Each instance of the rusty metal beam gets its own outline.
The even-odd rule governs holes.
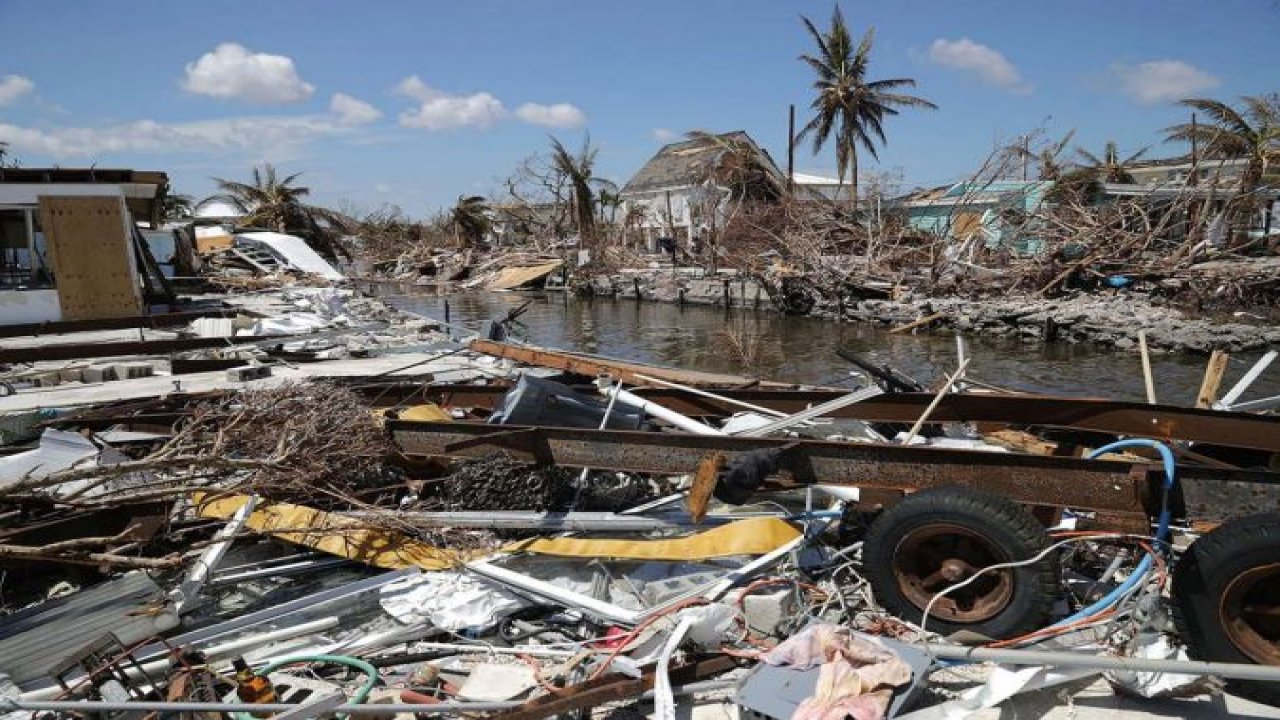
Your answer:
[[[844,443],[809,440],[699,436],[670,433],[500,426],[451,422],[388,421],[388,426],[404,452],[410,455],[480,457],[501,449],[531,460],[548,459],[561,466],[666,474],[692,473],[701,459],[713,452],[724,452],[730,459],[738,453],[765,448],[787,449],[787,468],[798,483],[816,482],[910,491],[943,484],[981,488],[1029,504],[1133,514],[1147,513],[1144,502],[1148,495],[1147,465],[1128,463],[905,446]]]
[[[1280,452],[1280,417],[1131,402],[1025,395],[948,394],[931,414],[930,422],[989,422],[1148,437],[1275,452]],[[458,384],[431,386],[405,384],[352,387],[386,403],[413,396],[450,406],[492,409],[507,390],[506,386]],[[926,393],[894,393],[880,396],[831,412],[831,417],[877,422],[915,422],[934,396]],[[791,414],[828,401],[845,394],[837,390],[717,390],[717,395]],[[731,404],[673,389],[639,388],[634,393],[682,414],[694,416],[726,416],[741,409]]]

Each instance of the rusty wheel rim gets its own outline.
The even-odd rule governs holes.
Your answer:
[[[893,570],[898,587],[908,600],[923,611],[938,593],[970,578],[983,568],[1008,561],[1008,556],[999,545],[986,536],[972,529],[952,524],[930,524],[915,529],[902,538],[895,549]],[[929,611],[932,616],[955,623],[979,623],[995,617],[1007,607],[1013,597],[1014,583],[1012,570],[1007,569],[984,574],[973,582],[937,600]]]
[[[1221,624],[1232,644],[1257,664],[1280,665],[1280,563],[1253,568],[1240,574],[1229,583],[1223,594],[1219,608]]]

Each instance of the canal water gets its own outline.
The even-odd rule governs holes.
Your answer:
[[[531,303],[514,328],[518,337],[541,346],[592,353],[622,359],[703,371],[734,373],[789,382],[836,385],[853,383],[852,366],[834,352],[841,346],[927,383],[955,369],[957,365],[956,337],[950,333],[890,334],[878,325],[786,316],[773,312],[617,299],[581,299],[554,292],[467,292],[448,295],[383,295],[396,308],[441,321],[448,301],[451,323],[474,329],[484,320],[502,317],[525,302]],[[968,335],[969,377],[1019,391],[1141,401],[1145,396],[1139,352],[1121,351],[1091,346]],[[1152,360],[1157,396],[1161,403],[1192,405],[1208,358],[1192,355],[1155,355]],[[1277,361],[1245,395],[1246,399],[1280,394],[1280,365]],[[1259,357],[1257,353],[1232,357],[1222,393]]]

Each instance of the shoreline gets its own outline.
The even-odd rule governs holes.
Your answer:
[[[1207,354],[1215,350],[1239,352],[1280,348],[1280,324],[1241,310],[1234,315],[1262,322],[1223,321],[1208,315],[1196,316],[1163,300],[1137,291],[1108,290],[1090,293],[1082,292],[1051,299],[1026,294],[987,299],[924,296],[909,292],[901,299],[818,300],[804,316],[841,322],[865,322],[895,329],[919,322],[903,332],[946,329],[956,332],[1019,338],[1028,342],[1087,343],[1124,350],[1138,346],[1139,331],[1144,331],[1151,351]],[[631,271],[594,276],[586,281],[589,295],[678,304],[694,304],[780,312],[760,282],[750,278],[713,277],[709,278],[674,277],[668,269]]]

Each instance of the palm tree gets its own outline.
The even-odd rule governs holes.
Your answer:
[[[599,148],[592,147],[589,136],[584,139],[582,148],[576,155],[571,152],[556,138],[551,137],[552,149],[551,159],[553,168],[567,179],[572,192],[572,205],[581,247],[585,247],[595,236],[595,212],[596,196],[592,186],[598,182],[594,175],[594,165]]]
[[[1193,141],[1199,144],[1204,156],[1217,159],[1243,158],[1248,162],[1241,176],[1240,191],[1245,210],[1251,210],[1257,202],[1256,193],[1264,184],[1280,182],[1277,172],[1280,167],[1280,94],[1272,94],[1242,97],[1240,107],[1234,108],[1220,101],[1209,99],[1185,99],[1181,104],[1203,113],[1211,120],[1206,124],[1181,124],[1165,129],[1169,141]]]
[[[480,196],[459,196],[454,208],[450,211],[449,222],[460,245],[473,246],[482,242],[492,229],[492,221],[490,215],[490,208],[485,198]]]
[[[278,232],[298,235],[311,242],[319,250],[333,256],[339,253],[346,255],[336,237],[349,222],[338,213],[305,203],[301,200],[310,194],[310,188],[294,185],[302,173],[297,173],[280,178],[271,163],[265,163],[262,168],[254,167],[252,182],[246,183],[213,177],[220,191],[209,198],[226,202],[245,214],[240,225],[247,227],[264,227]]]
[[[0,141],[0,169],[8,167],[13,168],[17,168],[20,164],[13,156],[9,149],[9,143],[4,141]]]
[[[1121,160],[1117,143],[1113,141],[1107,141],[1102,158],[1081,148],[1076,148],[1076,153],[1084,163],[1074,172],[1096,182],[1133,184],[1135,180],[1129,169],[1150,149],[1144,147]]]
[[[1076,131],[1073,129],[1056,142],[1050,144],[1037,151],[1032,151],[1025,143],[1010,148],[1016,157],[1027,160],[1034,161],[1038,167],[1038,179],[1042,181],[1055,181],[1062,178],[1066,165],[1060,161],[1063,153],[1074,137]]]
[[[168,222],[191,218],[194,204],[193,198],[189,195],[170,193],[165,195],[162,201],[160,212],[163,221]]]
[[[797,136],[797,142],[812,134],[813,152],[817,154],[834,133],[838,176],[841,180],[850,175],[850,202],[856,210],[858,179],[858,144],[878,160],[876,141],[885,142],[883,123],[885,116],[898,115],[898,107],[937,108],[935,104],[921,98],[896,92],[900,88],[915,87],[916,80],[908,78],[868,81],[867,74],[874,37],[874,27],[868,29],[855,49],[840,8],[836,5],[830,27],[825,33],[819,31],[809,19],[802,16],[803,23],[817,45],[818,55],[803,54],[798,58],[813,69],[817,76],[812,87],[818,92],[811,104],[814,115]]]

